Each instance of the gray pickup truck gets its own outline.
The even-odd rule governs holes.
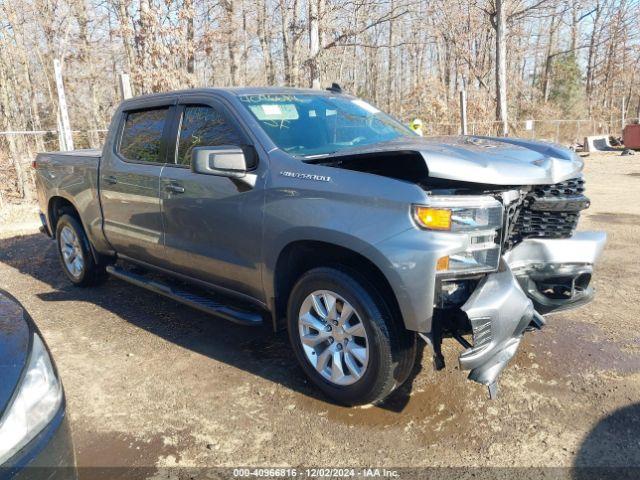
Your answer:
[[[442,338],[453,338],[463,345],[459,365],[494,395],[499,374],[514,355],[525,331],[542,328],[545,314],[586,304],[594,296],[590,283],[593,267],[606,242],[603,232],[575,232],[581,209],[587,209],[581,159],[569,150],[552,144],[518,139],[468,136],[424,139],[368,103],[333,88],[326,91],[275,88],[193,89],[136,98],[123,102],[114,115],[102,152],[90,150],[38,154],[35,164],[39,200],[45,232],[56,239],[62,268],[69,280],[80,287],[97,283],[108,274],[243,325],[271,325],[275,330],[287,327],[292,350],[305,373],[327,396],[342,404],[355,405],[381,401],[407,379],[415,363],[418,337],[428,342],[437,369],[443,368]]]

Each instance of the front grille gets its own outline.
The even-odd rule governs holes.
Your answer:
[[[589,206],[589,200],[584,195],[584,180],[580,178],[575,178],[556,184],[535,186],[530,192],[506,207],[506,223],[505,248],[509,249],[528,238],[566,238],[571,236],[577,226],[581,211]]]
[[[541,185],[535,186],[531,194],[533,194],[537,197],[561,197],[574,196],[583,194],[585,190],[584,186],[585,182],[583,178],[579,177],[570,179],[560,183],[551,185]]]

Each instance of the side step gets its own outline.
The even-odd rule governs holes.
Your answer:
[[[224,304],[214,299],[182,289],[171,286],[146,277],[117,266],[110,265],[106,267],[106,271],[111,275],[125,281],[153,292],[167,297],[202,311],[225,319],[238,324],[253,326],[261,326],[263,323],[263,316],[258,312],[249,310],[245,310]]]

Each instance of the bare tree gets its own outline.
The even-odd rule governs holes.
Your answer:
[[[507,19],[506,20],[505,3],[508,0],[495,0],[495,14],[492,18],[492,23],[495,30],[495,40],[496,44],[495,53],[495,71],[496,93],[496,118],[500,123],[499,133],[503,136],[507,136],[509,132],[508,120],[507,97],[507,80],[506,57]]]
[[[518,134],[522,118],[555,118],[565,115],[559,92],[578,89],[578,110],[598,122],[621,118],[623,96],[627,117],[640,111],[640,39],[639,0],[138,0],[22,0],[18,2],[0,2],[0,131],[58,129],[58,109],[52,66],[54,58],[63,62],[70,118],[74,129],[92,130],[91,134],[77,134],[73,141],[81,147],[99,145],[103,129],[119,99],[117,86],[119,72],[130,73],[134,94],[209,85],[282,85],[318,88],[337,81],[348,91],[384,107],[404,120],[419,116],[427,125],[452,124],[451,134],[458,131],[457,89],[467,89],[469,122],[484,122],[500,135]],[[29,169],[23,167],[35,150],[58,148],[55,134],[27,136],[0,134],[0,189],[4,199],[28,194]],[[573,62],[572,78],[566,78],[567,61]],[[13,172],[10,182],[5,180],[4,171]]]

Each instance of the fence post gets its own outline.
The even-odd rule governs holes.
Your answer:
[[[59,116],[60,120],[59,127],[61,131],[59,136],[60,140],[60,150],[64,151],[73,150],[74,148],[67,107],[60,62],[58,59],[54,59],[54,72],[58,96]]]
[[[121,92],[122,101],[132,97],[132,91],[130,82],[130,78],[129,74],[121,73],[119,76],[120,94]]]
[[[462,135],[468,135],[467,120],[467,107],[466,90],[462,89],[460,92],[460,110],[461,132]]]

